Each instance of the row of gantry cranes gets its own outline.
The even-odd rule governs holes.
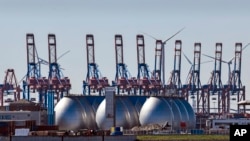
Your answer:
[[[217,100],[217,115],[220,116],[230,113],[230,106],[231,100],[242,101],[246,99],[245,90],[245,86],[242,85],[241,78],[241,64],[242,52],[249,44],[243,47],[242,48],[242,43],[235,43],[235,56],[228,62],[229,71],[227,84],[222,84],[221,75],[221,71],[222,63],[226,63],[222,59],[222,43],[216,43],[215,48],[215,57],[206,55],[214,60],[214,69],[211,74],[208,84],[202,85],[200,79],[201,43],[194,43],[194,55],[193,62],[188,59],[182,52],[182,44],[181,40],[176,40],[175,43],[174,64],[174,68],[167,83],[165,83],[165,57],[164,50],[166,42],[180,32],[180,31],[164,41],[160,40],[156,40],[155,53],[155,63],[153,72],[150,72],[147,64],[145,60],[145,47],[144,36],[140,34],[136,36],[137,57],[138,71],[137,77],[132,77],[128,70],[127,66],[124,61],[123,54],[123,42],[122,35],[115,35],[116,72],[115,78],[110,85],[108,78],[102,76],[95,61],[94,42],[94,37],[91,33],[86,35],[87,65],[87,73],[86,80],[83,81],[83,95],[105,95],[105,88],[112,86],[116,87],[116,95],[136,95],[182,97],[189,101],[195,99],[196,103],[194,108],[197,115],[210,115],[212,112],[211,100]],[[19,100],[22,92],[22,99],[33,100],[29,97],[31,93],[38,93],[39,97],[38,102],[47,108],[49,125],[54,123],[54,111],[55,101],[57,102],[66,95],[70,94],[71,84],[69,78],[63,76],[60,66],[57,61],[58,60],[56,48],[56,38],[55,34],[48,34],[48,49],[49,57],[48,61],[41,58],[39,58],[35,43],[34,33],[26,33],[27,65],[27,73],[22,82],[22,90],[16,79],[15,74],[13,69],[7,69],[4,83],[0,85],[0,90],[1,106],[3,106],[4,100],[4,95],[11,93],[15,94],[13,102]],[[182,84],[181,79],[181,61],[182,53],[192,67],[189,72],[187,80],[185,84]],[[49,76],[45,77],[41,75],[41,64],[49,65]],[[239,105],[237,111],[245,113],[246,110],[244,104],[241,108]],[[233,70],[231,70],[231,64],[235,64]]]
[[[232,100],[243,101],[246,99],[245,90],[245,86],[242,85],[241,78],[241,64],[242,52],[249,44],[243,47],[242,48],[242,43],[235,43],[235,56],[227,62],[222,59],[222,43],[216,43],[215,48],[215,57],[202,54],[213,59],[214,61],[214,69],[207,84],[202,85],[200,80],[201,50],[201,43],[194,43],[194,57],[192,63],[182,51],[182,44],[181,40],[176,40],[175,43],[174,64],[174,68],[168,81],[165,84],[165,59],[164,50],[165,44],[171,37],[165,41],[156,40],[155,55],[155,63],[153,72],[150,72],[147,64],[145,61],[145,52],[144,35],[136,35],[137,53],[137,58],[138,70],[137,77],[132,77],[129,72],[123,58],[123,44],[122,35],[115,35],[116,70],[115,79],[110,85],[107,78],[102,76],[98,69],[95,61],[94,44],[94,35],[86,35],[87,59],[87,74],[86,81],[83,81],[83,93],[87,95],[98,92],[100,96],[104,94],[104,88],[108,86],[115,86],[118,95],[126,94],[127,95],[137,95],[160,96],[173,96],[182,97],[189,101],[190,98],[195,99],[196,103],[194,108],[197,114],[206,115],[211,115],[212,100],[218,104],[216,110],[218,116],[223,116],[230,113],[230,104]],[[186,83],[182,85],[181,78],[181,58],[182,54],[188,61],[191,65]],[[227,84],[222,84],[221,73],[222,63],[227,63],[229,68]],[[246,110],[244,104],[241,108],[238,104],[237,111],[245,113]],[[231,72],[231,65],[234,61],[234,67]]]

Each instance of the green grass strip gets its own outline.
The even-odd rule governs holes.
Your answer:
[[[137,140],[142,141],[210,141],[208,140],[215,141],[229,141],[229,135],[138,135],[137,138]]]

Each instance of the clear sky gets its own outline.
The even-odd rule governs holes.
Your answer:
[[[48,60],[47,34],[52,33],[56,34],[57,44],[57,57],[69,50],[71,51],[59,60],[59,64],[64,68],[63,74],[71,79],[72,87],[71,93],[82,94],[82,81],[86,79],[87,70],[85,38],[86,34],[93,34],[95,41],[95,58],[103,77],[104,76],[108,77],[110,83],[115,77],[115,59],[114,34],[122,34],[124,46],[124,59],[132,76],[137,76],[136,35],[144,32],[151,35],[155,38],[165,40],[180,29],[186,27],[183,31],[166,44],[166,82],[170,76],[170,71],[173,70],[174,61],[174,46],[175,40],[182,40],[182,51],[193,61],[193,49],[195,41],[202,44],[202,53],[214,56],[215,48],[215,44],[219,42],[223,43],[223,53],[222,58],[226,61],[234,57],[235,42],[241,42],[243,46],[250,42],[250,12],[249,8],[250,2],[246,0],[237,1],[233,0],[211,0],[207,1],[195,0],[125,0],[121,1],[117,0],[54,0],[0,0],[0,45],[1,51],[0,60],[0,78],[3,82],[6,70],[9,68],[14,68],[18,81],[27,73],[26,54],[26,33],[33,33],[35,37],[36,46],[40,57]],[[246,87],[246,94],[248,99],[250,99],[249,93],[250,81],[248,74],[250,71],[249,61],[250,47],[244,50],[242,60],[242,82]],[[155,40],[145,35],[146,61],[149,66],[150,70],[153,70],[154,62],[154,56]],[[208,63],[201,66],[201,80],[202,84],[206,84],[214,67],[212,63]],[[184,84],[190,67],[189,63],[182,56],[181,71],[182,83]],[[227,64],[222,64],[222,80],[223,84],[227,84],[228,69]],[[42,66],[43,71],[42,75],[48,77],[48,66]],[[201,61],[207,61],[212,59],[202,56]]]

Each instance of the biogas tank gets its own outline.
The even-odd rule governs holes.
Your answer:
[[[138,126],[139,124],[139,116],[136,107],[131,101],[131,99],[127,96],[119,96],[115,98],[115,110],[116,126],[118,127],[120,126],[124,128],[125,129],[130,129],[135,126]],[[105,123],[107,123],[106,120],[107,122],[105,111],[106,113],[106,100],[104,99],[99,106],[96,112],[96,120],[97,126],[101,129],[108,130],[111,128]],[[140,110],[140,107],[139,108]]]
[[[73,130],[75,131],[79,129],[97,129],[97,126],[95,120],[95,114],[96,110],[100,103],[104,98],[105,97],[95,96],[88,96],[90,97],[82,96],[65,96],[59,101],[55,107],[54,112],[55,110],[55,124],[58,125],[60,130]]]
[[[173,125],[172,128],[175,129],[181,129],[183,125],[184,126],[189,129],[194,128],[195,128],[195,116],[194,112],[192,108],[188,102],[181,98],[177,98],[173,97],[174,98],[162,97],[149,97],[146,101],[142,107],[140,112],[139,119],[140,123],[142,126],[150,124],[158,124],[163,127],[168,124],[169,125]]]

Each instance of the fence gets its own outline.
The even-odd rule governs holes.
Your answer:
[[[211,129],[207,130],[197,129],[191,129],[183,130],[185,129],[181,129],[179,130],[141,130],[137,131],[127,130],[123,130],[123,134],[126,135],[157,135],[174,134],[189,134],[200,135],[204,134],[209,135],[209,134],[213,135],[211,134],[224,135],[229,135],[229,129]]]

